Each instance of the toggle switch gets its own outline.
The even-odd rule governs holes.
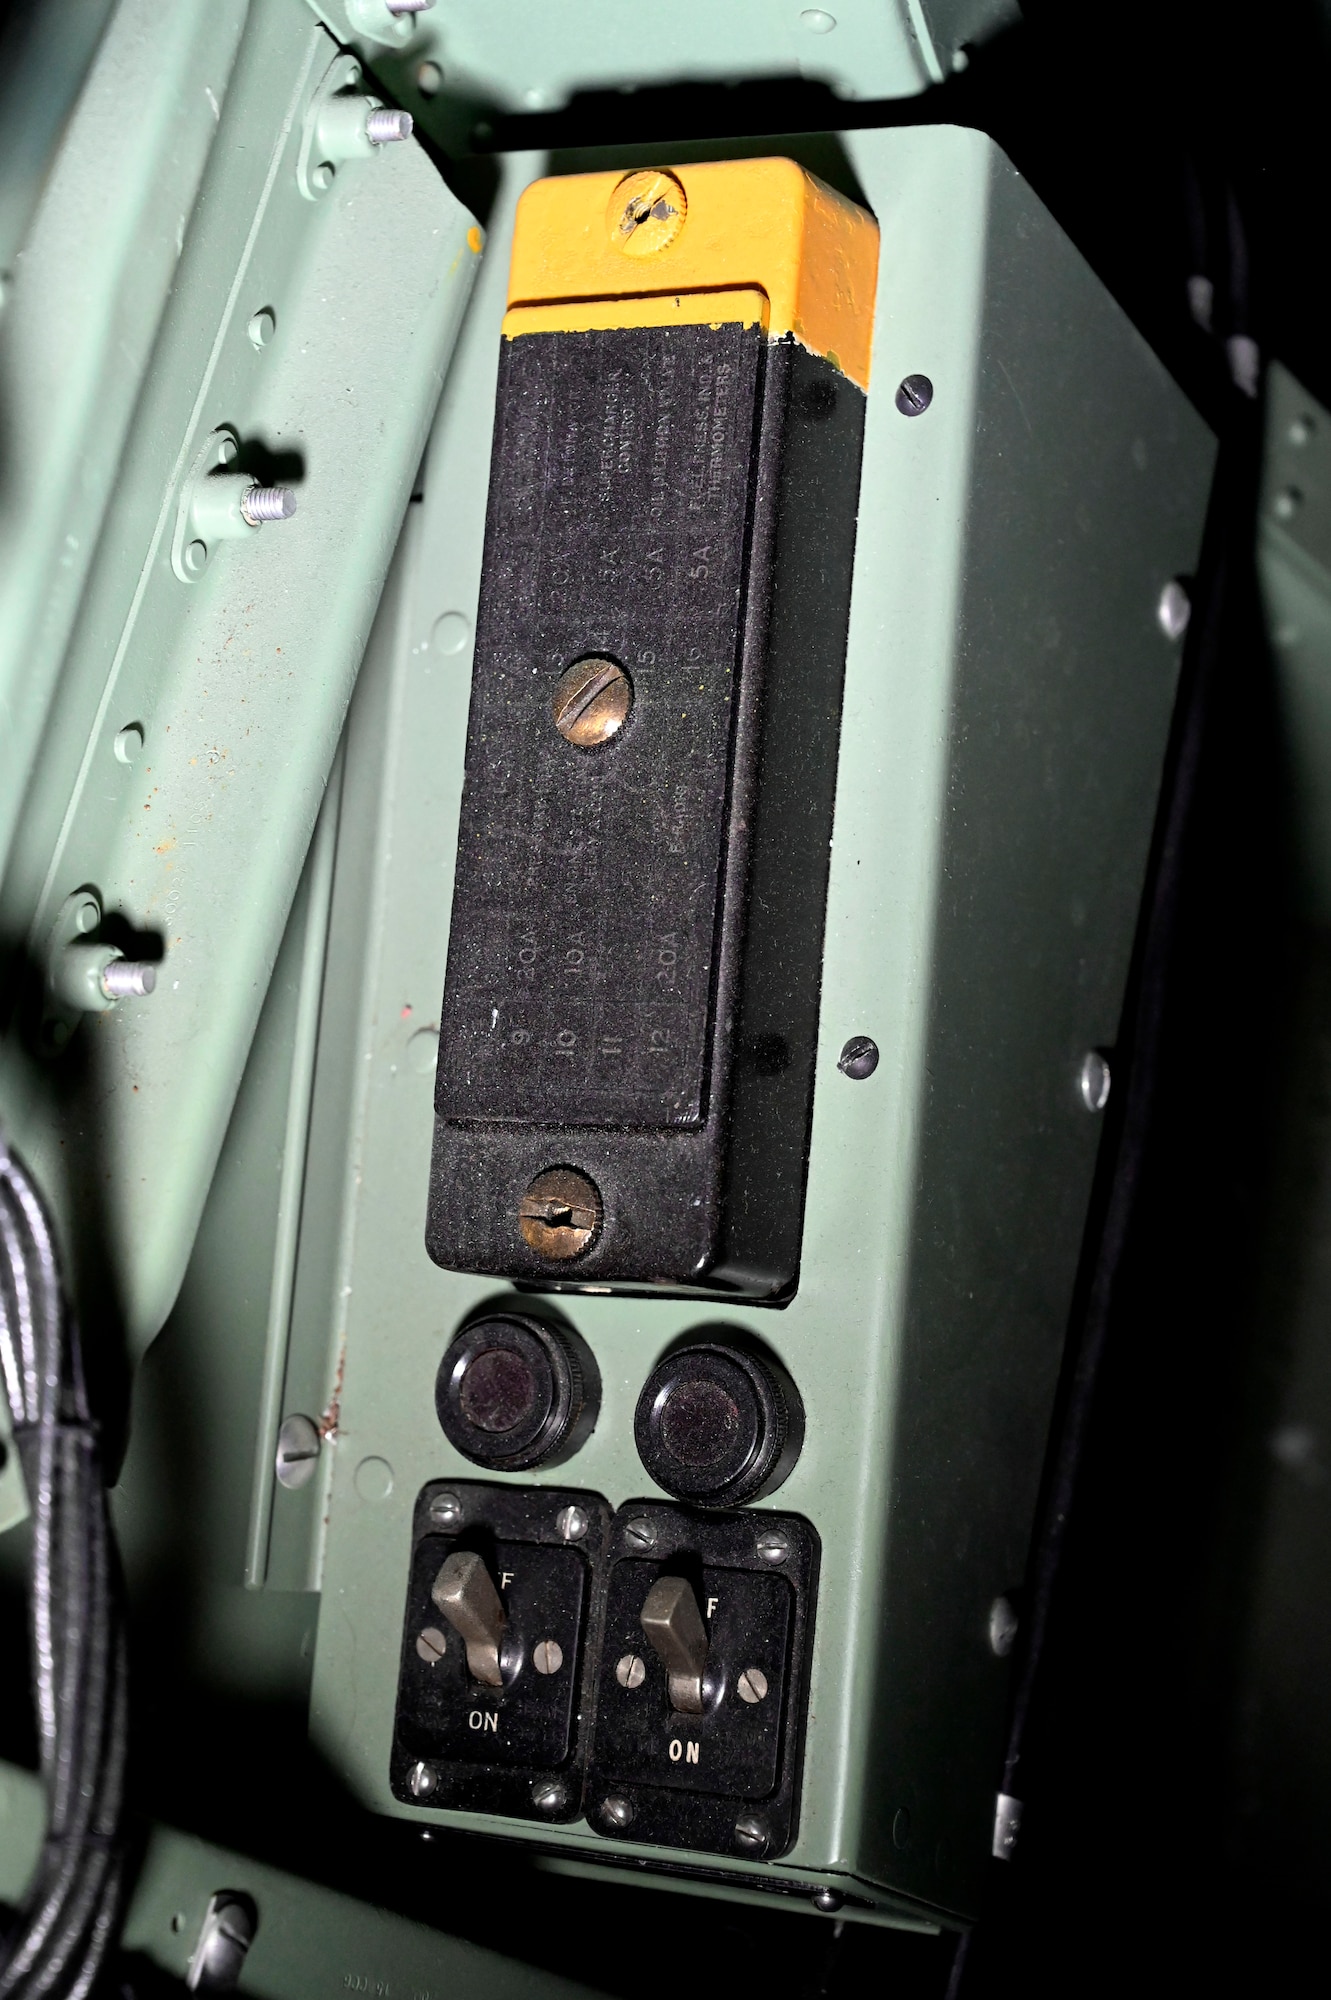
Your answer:
[[[708,1653],[707,1635],[694,1590],[687,1580],[673,1575],[659,1578],[648,1593],[641,1612],[641,1627],[649,1642],[667,1668],[669,1700],[674,1711],[697,1715],[703,1713],[703,1679]]]
[[[473,1551],[456,1551],[445,1560],[436,1577],[431,1592],[432,1602],[464,1640],[468,1668],[473,1678],[491,1687],[501,1687],[500,1649],[507,1620],[501,1600],[482,1557]]]
[[[819,1547],[809,1523],[788,1513],[706,1511],[639,1500],[623,1508],[612,1523],[598,1641],[597,1682],[585,1795],[587,1824],[601,1838],[769,1859],[785,1851],[794,1838]]]
[[[451,1480],[429,1482],[418,1495],[413,1515],[390,1774],[394,1797],[411,1806],[501,1814],[553,1823],[570,1822],[580,1813],[585,1726],[591,1711],[587,1651],[596,1616],[595,1588],[611,1511],[601,1497],[586,1492]],[[636,1618],[657,1570],[643,1577],[633,1608]],[[667,1675],[652,1656],[663,1708]],[[649,1653],[636,1624],[635,1645]]]

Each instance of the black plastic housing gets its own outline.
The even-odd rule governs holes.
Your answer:
[[[537,1316],[507,1311],[491,1311],[466,1323],[446,1349],[436,1377],[436,1414],[446,1436],[460,1453],[486,1469],[512,1472],[564,1461],[580,1447],[593,1430],[599,1407],[599,1372],[587,1344],[571,1329]],[[478,1376],[493,1375],[496,1369],[507,1369],[509,1378],[483,1381],[477,1394]]]
[[[737,324],[524,335],[503,345],[438,1074],[427,1248],[440,1265],[562,1286],[606,1285],[782,1298],[797,1284],[819,998],[823,930],[865,399],[826,359]],[[563,740],[549,712],[559,675],[590,651],[623,663],[633,680],[633,710],[616,738],[590,753]],[[580,1255],[557,1264],[527,1246],[516,1224],[524,1189],[554,1164],[588,1175],[603,1204],[599,1230]]]
[[[794,1383],[780,1364],[743,1339],[718,1338],[678,1346],[661,1360],[644,1385],[635,1411],[634,1434],[640,1458],[655,1482],[677,1498],[699,1506],[733,1507],[772,1493],[792,1471],[803,1443],[803,1407]]]

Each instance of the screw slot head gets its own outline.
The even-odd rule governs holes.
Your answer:
[[[766,1821],[756,1814],[743,1815],[735,1824],[734,1836],[737,1845],[746,1853],[754,1857],[759,1857],[765,1853],[770,1842],[770,1830]]]
[[[1104,1056],[1097,1051],[1091,1051],[1084,1056],[1079,1075],[1079,1090],[1082,1102],[1088,1112],[1097,1113],[1103,1111],[1109,1099],[1112,1082],[1110,1066]]]
[[[445,1633],[436,1627],[431,1626],[423,1629],[418,1635],[415,1642],[415,1649],[419,1658],[427,1664],[432,1666],[445,1656],[447,1649],[447,1638]]]
[[[996,1657],[1005,1658],[1011,1653],[1018,1631],[1018,1617],[1008,1597],[1001,1596],[996,1599],[991,1607],[988,1624],[988,1637],[991,1650]]]
[[[688,206],[684,188],[673,175],[663,171],[639,170],[626,175],[612,193],[606,218],[611,245],[631,257],[651,256],[668,248],[678,237],[685,224]]]
[[[900,384],[895,395],[896,408],[904,416],[913,417],[924,413],[933,401],[934,389],[929,377],[919,373],[908,375]]]
[[[1179,641],[1187,630],[1191,613],[1191,603],[1187,590],[1178,579],[1173,579],[1163,587],[1157,605],[1157,622],[1164,636],[1173,643]]]
[[[599,1232],[603,1212],[600,1194],[589,1178],[571,1168],[557,1167],[538,1174],[524,1193],[518,1211],[518,1227],[524,1243],[537,1255],[557,1262],[575,1258],[589,1248]]]
[[[633,688],[628,674],[617,661],[598,655],[578,660],[562,674],[552,695],[551,714],[556,728],[568,743],[582,750],[595,750],[612,741],[622,730],[633,706]]]
[[[556,1779],[537,1779],[532,1786],[532,1801],[539,1809],[553,1813],[560,1810],[567,1804],[568,1794],[564,1785]]]
[[[604,1801],[601,1809],[604,1816],[611,1824],[621,1828],[627,1826],[633,1818],[633,1809],[627,1800],[619,1797],[610,1797]]]
[[[649,1549],[655,1545],[657,1534],[655,1526],[650,1520],[643,1518],[634,1518],[626,1523],[623,1530],[625,1543],[631,1548],[638,1550]]]
[[[434,1495],[429,1503],[428,1516],[431,1527],[439,1531],[452,1532],[461,1527],[464,1518],[462,1506],[457,1496],[449,1492],[441,1492]]]
[[[543,1676],[549,1676],[558,1672],[562,1666],[564,1657],[562,1647],[554,1639],[546,1639],[537,1643],[533,1650],[532,1663],[536,1672]]]
[[[645,1664],[641,1657],[630,1653],[621,1657],[615,1666],[615,1676],[620,1686],[633,1691],[642,1685],[646,1674]]]
[[[766,1529],[758,1536],[756,1547],[758,1555],[766,1562],[775,1566],[785,1562],[791,1553],[789,1539],[780,1529]]]
[[[768,1678],[760,1668],[750,1667],[742,1672],[737,1679],[736,1690],[741,1700],[748,1704],[757,1704],[764,1700],[769,1690]]]
[[[422,1762],[418,1762],[412,1768],[408,1776],[408,1786],[413,1795],[418,1798],[428,1797],[437,1787],[437,1774],[430,1766]]]
[[[314,1476],[321,1449],[321,1434],[312,1419],[300,1414],[287,1416],[280,1426],[275,1459],[275,1475],[280,1485],[289,1490],[296,1490],[306,1485]]]
[[[840,1072],[852,1080],[865,1080],[873,1074],[879,1063],[879,1050],[876,1043],[868,1036],[853,1036],[846,1042],[838,1059],[837,1066]]]
[[[580,1540],[586,1536],[590,1526],[590,1519],[585,1509],[575,1504],[570,1504],[561,1510],[557,1517],[557,1525],[562,1538],[566,1541]]]

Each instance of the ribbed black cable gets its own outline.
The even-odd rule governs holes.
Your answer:
[[[127,1687],[113,1545],[97,1436],[86,1394],[77,1329],[63,1298],[54,1240],[43,1203],[21,1163],[0,1143],[0,1367],[33,1516],[32,1606],[33,1678],[42,1768],[48,1802],[48,1829],[24,1906],[0,1953],[0,2000],[80,2000],[91,1991],[117,1932],[122,1884],[121,1828],[125,1787]]]

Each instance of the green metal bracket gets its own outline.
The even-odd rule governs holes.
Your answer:
[[[1259,512],[1258,561],[1269,635],[1275,659],[1289,773],[1299,916],[1322,926],[1331,921],[1331,745],[1331,415],[1278,363],[1269,368],[1266,385],[1266,442]]]
[[[839,0],[830,8],[802,6],[799,0],[730,0],[720,9],[704,0],[679,0],[665,16],[645,18],[632,33],[619,0],[547,0],[537,8],[518,0],[491,0],[483,7],[447,0],[415,14],[392,15],[385,0],[309,0],[334,35],[359,49],[387,90],[441,140],[457,142],[471,125],[491,114],[547,111],[563,107],[577,93],[761,80],[805,80],[851,102],[916,95],[968,62],[967,49],[986,41],[1020,18],[1015,0]]]
[[[1114,1043],[1177,676],[1178,650],[1158,617],[1162,591],[1196,563],[1212,441],[1186,402],[1001,155],[975,133],[922,128],[845,136],[845,155],[883,226],[882,273],[848,672],[803,1276],[786,1311],[739,1308],[724,1316],[770,1342],[805,1393],[809,1441],[778,1503],[813,1520],[824,1549],[800,1836],[780,1862],[726,1864],[737,1885],[801,1892],[837,1887],[867,1911],[937,1922],[973,1910],[990,1848],[1009,1666],[988,1642],[994,1600],[1020,1586],[1100,1129],[1079,1088],[1084,1054]],[[386,1786],[409,1509],[425,1479],[466,1471],[435,1425],[430,1387],[442,1347],[463,1314],[493,1287],[433,1269],[420,1244],[431,1125],[431,1077],[461,771],[508,217],[542,157],[505,159],[493,257],[480,280],[350,722],[282,1410],[319,1418],[325,1447],[310,1483],[269,1493],[268,1584],[322,1589],[312,1704],[316,1743],[365,1803],[399,1815]],[[583,1297],[568,1308],[598,1357],[605,1395],[596,1434],[560,1472],[618,1504],[651,1489],[632,1447],[632,1406],[647,1371],[693,1316],[682,1303]],[[846,1036],[867,1031],[883,1052],[873,1079],[854,1084],[836,1069]],[[606,1865],[606,1844],[581,1825],[540,1834],[561,1855]],[[892,391],[912,372],[928,373],[936,393],[924,418],[904,417]],[[249,1575],[257,1581],[263,1510],[256,1495]],[[456,1823],[511,1836],[526,1829],[468,1816]],[[647,1869],[663,1856],[617,1843],[616,1853]]]
[[[221,1892],[249,1899],[258,1921],[232,1990],[266,2000],[308,2000],[314,1994],[411,1995],[413,2000],[439,2000],[452,1993],[480,2000],[594,2000],[588,1988],[308,1882],[250,1858],[215,1847],[173,1829],[157,1827],[149,1837],[125,1922],[123,1950],[144,1957],[174,1980],[183,1980],[190,1970],[212,1897]],[[39,1784],[27,1774],[0,1764],[0,1902],[18,1902],[43,1834],[43,1804]]]
[[[2,752],[15,760],[0,795],[21,801],[0,906],[14,984],[26,990],[0,1055],[2,1115],[58,1209],[85,1320],[107,1314],[139,1352],[163,1324],[181,1281],[479,252],[481,235],[415,142],[333,145],[328,120],[362,128],[379,100],[360,93],[356,70],[297,0],[143,9],[125,0],[100,47],[23,254],[4,321],[8,392],[20,420],[6,501],[17,529],[0,586],[0,682],[13,719]],[[71,897],[92,895],[103,914],[90,943],[155,970],[155,992],[68,1012],[73,987],[50,962],[52,928]],[[302,171],[314,144],[321,182]]]

